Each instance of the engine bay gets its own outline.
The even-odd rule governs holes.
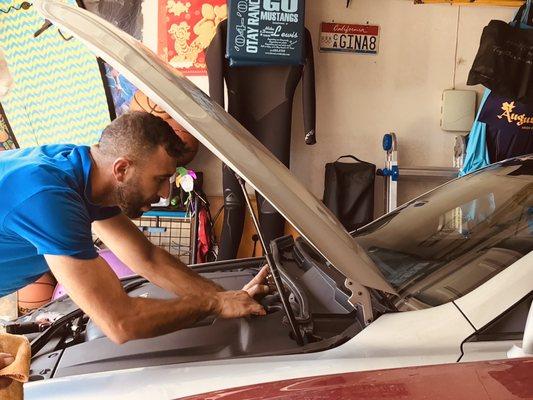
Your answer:
[[[45,316],[55,315],[55,321],[40,332],[25,333],[32,345],[32,358],[30,376],[31,381],[106,371],[242,357],[291,354],[319,351],[339,345],[357,334],[363,327],[356,309],[348,302],[350,293],[344,286],[344,277],[324,260],[303,240],[299,238],[295,241],[289,236],[272,242],[272,248],[277,255],[275,259],[289,303],[304,341],[302,345],[298,344],[278,292],[270,293],[260,301],[267,312],[266,316],[235,319],[230,320],[209,318],[201,321],[192,327],[154,338],[131,341],[121,345],[115,344],[104,335],[97,325],[84,314],[67,295],[16,321],[14,326],[38,326],[37,322]],[[226,289],[238,290],[248,283],[265,263],[265,258],[226,261],[190,266],[205,277],[214,281]],[[136,277],[122,281],[124,289],[130,296],[164,299],[176,297],[142,278]]]

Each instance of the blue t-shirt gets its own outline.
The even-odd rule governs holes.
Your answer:
[[[66,255],[81,259],[92,259],[97,257],[91,234],[91,222],[108,218],[120,213],[119,207],[100,207],[90,202],[90,182],[91,160],[89,147],[70,145],[47,145],[45,146],[0,152],[0,296],[11,293],[34,281],[49,269],[43,255]]]

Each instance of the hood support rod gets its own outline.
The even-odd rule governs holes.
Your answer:
[[[274,261],[270,248],[265,241],[265,239],[261,229],[259,221],[254,211],[246,189],[245,182],[238,174],[235,174],[237,180],[241,188],[250,214],[262,245],[265,255],[268,264],[279,294],[286,314],[296,341],[299,346],[303,346],[304,342],[303,337],[284,288],[279,271],[275,262]]]

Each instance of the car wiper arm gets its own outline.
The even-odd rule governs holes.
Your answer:
[[[84,312],[80,309],[77,309],[63,316],[55,321],[44,331],[31,342],[31,353],[32,357],[36,355],[49,341],[57,332],[64,328],[65,324],[76,318],[83,316]]]

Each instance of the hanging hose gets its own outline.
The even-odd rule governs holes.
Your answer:
[[[8,10],[0,8],[0,12],[7,14],[8,13],[12,11],[19,11],[20,9],[27,10],[34,4],[24,1],[18,6],[10,6],[6,9]]]

